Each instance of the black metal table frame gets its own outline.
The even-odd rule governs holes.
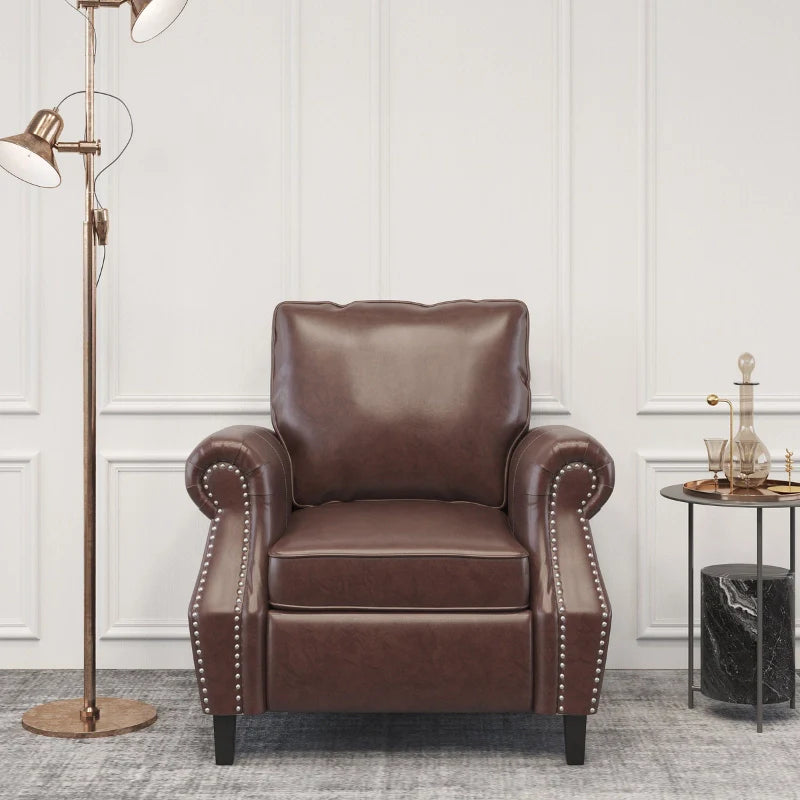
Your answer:
[[[694,669],[694,504],[720,506],[732,508],[747,507],[756,509],[757,555],[757,640],[756,667],[756,710],[757,732],[763,732],[763,508],[786,508],[787,504],[773,503],[761,505],[726,502],[709,502],[700,497],[683,492],[683,486],[673,486],[661,491],[666,498],[686,502],[688,506],[688,650],[688,708],[694,708],[694,693],[700,691],[700,687],[694,685],[693,675]],[[796,681],[795,644],[796,629],[795,610],[795,591],[793,586],[791,598],[792,662],[792,676],[790,708],[796,709],[795,695]],[[794,585],[795,569],[795,505],[788,506],[790,515],[790,559],[789,574]],[[683,497],[666,494],[667,490],[682,490]]]

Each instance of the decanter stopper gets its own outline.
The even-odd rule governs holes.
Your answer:
[[[755,360],[752,354],[745,352],[740,355],[738,361],[739,370],[741,370],[743,383],[751,383],[751,377],[755,364]]]

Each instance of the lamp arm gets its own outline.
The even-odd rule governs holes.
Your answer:
[[[57,142],[52,146],[60,152],[69,153],[78,153],[84,155],[90,154],[99,156],[101,153],[101,142],[98,140],[93,142],[84,141],[74,142]]]
[[[106,7],[117,8],[130,0],[78,0],[77,7],[80,8],[97,8]]]

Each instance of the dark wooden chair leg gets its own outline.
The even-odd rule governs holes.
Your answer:
[[[587,719],[586,715],[567,715],[563,716],[566,763],[569,765],[583,765],[585,760],[586,723]]]
[[[213,719],[214,731],[215,757],[217,765],[232,765],[234,761],[235,751],[236,715],[214,715]]]

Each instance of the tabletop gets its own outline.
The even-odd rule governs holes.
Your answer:
[[[722,500],[685,491],[682,484],[675,484],[662,489],[660,493],[665,498],[676,501],[701,505],[725,507],[730,508],[755,508],[774,509],[800,507],[800,495],[793,498],[782,498],[778,500],[760,500],[753,498],[743,501]]]

